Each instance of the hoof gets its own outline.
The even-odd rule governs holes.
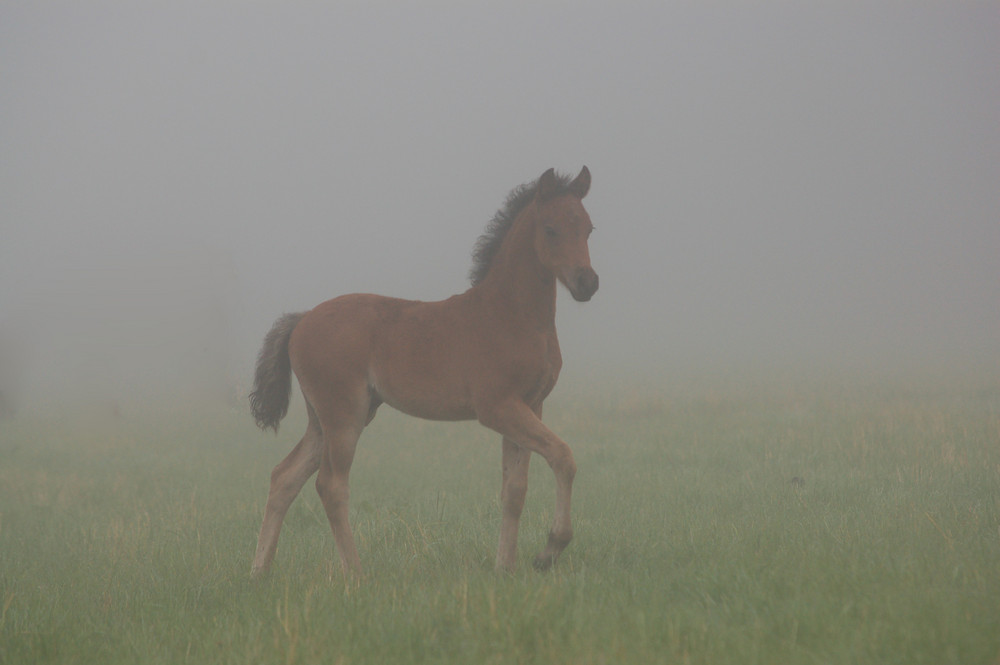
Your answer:
[[[266,579],[269,575],[269,568],[253,567],[250,573],[250,577],[251,581],[258,581]]]
[[[546,548],[538,555],[534,559],[533,565],[536,570],[543,571],[549,570],[554,564],[559,555],[566,547],[572,538],[572,531],[566,528],[559,537],[553,532],[550,531]]]
[[[543,553],[536,556],[533,562],[534,569],[541,572],[551,569],[556,559],[556,557],[552,555],[547,555]]]

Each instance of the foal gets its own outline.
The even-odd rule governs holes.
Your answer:
[[[366,294],[347,295],[322,303],[309,312],[283,315],[267,334],[257,362],[251,408],[258,427],[275,429],[288,410],[292,370],[298,379],[308,414],[307,431],[289,455],[274,468],[252,570],[255,576],[267,571],[273,559],[284,515],[306,481],[318,470],[316,486],[330,523],[345,574],[361,574],[361,565],[348,520],[349,474],[359,436],[382,403],[419,418],[439,420],[474,419],[502,435],[502,520],[495,568],[508,572],[515,567],[519,521],[525,500],[530,453],[541,454],[556,475],[556,507],[546,548],[533,561],[537,569],[548,569],[571,539],[570,502],[576,466],[569,446],[541,422],[542,403],[556,383],[562,363],[555,327],[556,281],[563,283],[577,301],[588,301],[598,289],[598,277],[590,263],[588,241],[593,226],[582,204],[592,178],[585,166],[573,180],[548,169],[537,181],[514,189],[475,247],[471,289],[440,302],[417,302]]]

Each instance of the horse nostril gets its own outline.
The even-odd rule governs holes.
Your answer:
[[[598,275],[590,268],[580,269],[576,276],[575,283],[576,288],[572,291],[575,299],[579,301],[588,301],[598,289],[599,281]]]

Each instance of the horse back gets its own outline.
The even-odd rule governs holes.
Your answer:
[[[414,301],[369,294],[350,294],[322,303],[304,316],[293,333],[289,346],[292,367],[308,400],[322,402],[342,400],[345,395],[356,401],[368,396],[411,415],[438,420],[457,420],[474,418],[467,378],[469,363],[468,345],[470,334],[457,297],[437,302]]]
[[[295,329],[288,348],[292,367],[308,400],[322,410],[321,402],[342,400],[346,394],[354,402],[370,399],[386,403],[404,413],[433,420],[460,420],[477,418],[477,404],[515,394],[529,404],[540,403],[555,384],[561,363],[555,331],[520,330],[508,318],[480,306],[471,290],[442,301],[422,302],[368,294],[352,294],[324,302],[305,315]]]

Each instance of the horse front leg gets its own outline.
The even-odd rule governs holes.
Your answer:
[[[576,471],[576,466],[571,450],[566,443],[545,426],[533,410],[521,401],[512,400],[500,404],[481,407],[478,411],[480,423],[498,432],[523,448],[541,455],[553,471],[556,483],[556,497],[555,510],[546,548],[535,558],[534,565],[539,570],[549,569],[572,538],[570,511],[572,486]],[[505,526],[509,526],[510,522],[504,514]]]
[[[501,492],[502,520],[495,567],[497,571],[512,572],[516,565],[518,532],[520,516],[523,510],[528,483],[528,472],[531,452],[505,436],[502,441],[502,487]]]

